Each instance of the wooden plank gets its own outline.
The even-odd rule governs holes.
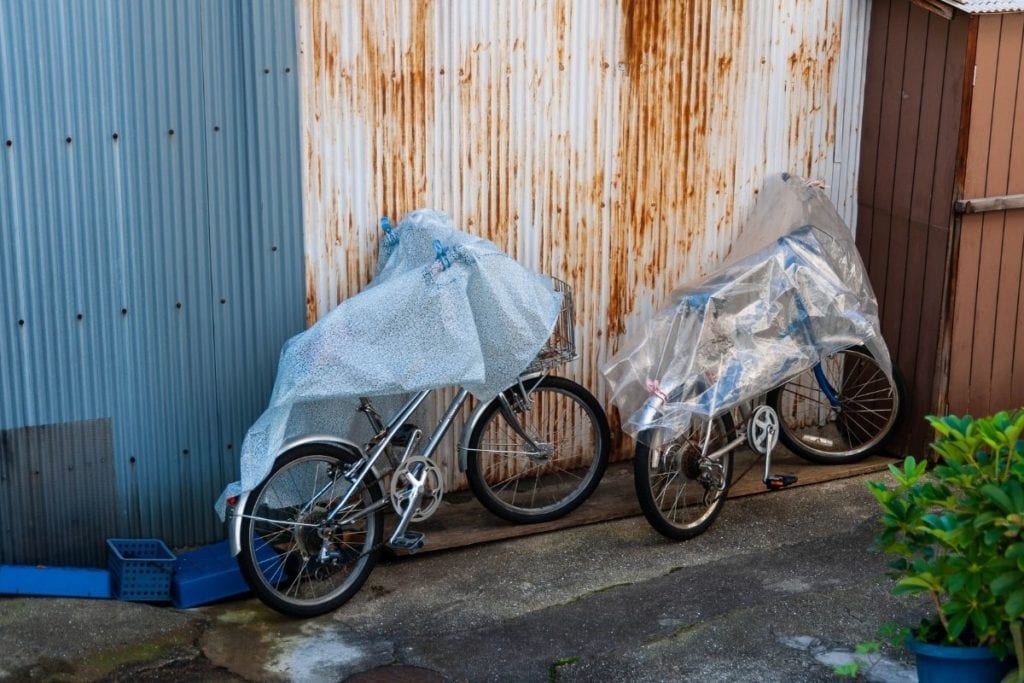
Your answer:
[[[967,214],[1011,210],[1024,208],[1024,194],[1013,194],[1000,196],[958,200],[955,204],[956,213]],[[1012,147],[1008,146],[1007,150],[1008,154]]]
[[[912,3],[945,20],[951,20],[954,14],[953,9],[939,0],[910,0]]]
[[[594,495],[578,509],[566,517],[543,524],[519,525],[505,522],[493,516],[467,492],[448,494],[433,517],[421,523],[412,525],[414,529],[426,533],[427,543],[421,552],[431,552],[527,536],[569,528],[640,515],[633,484],[632,461],[611,465]],[[893,460],[883,456],[875,456],[851,465],[822,466],[808,463],[780,447],[773,455],[773,472],[798,475],[798,482],[792,488],[817,484],[885,470]],[[769,493],[761,481],[764,461],[745,448],[736,453],[733,485],[730,490],[730,499]],[[384,527],[387,534],[393,527],[394,520],[392,516]]]
[[[880,138],[880,128],[889,17],[891,2],[887,0],[878,0],[872,3],[866,60],[865,89],[858,184],[858,219],[856,231],[856,243],[868,270],[872,270],[871,247],[874,230],[875,185],[877,172],[876,163]]]
[[[913,359],[900,357],[901,341],[905,333],[916,337],[917,329],[906,329],[908,321],[915,328],[917,320],[916,311],[911,322],[904,317],[904,307],[907,302],[907,262],[909,250],[911,205],[920,145],[922,103],[927,99],[924,94],[927,39],[930,13],[917,8],[911,8],[908,17],[902,79],[901,100],[897,136],[886,275],[886,281],[880,301],[883,329],[888,330],[886,340],[897,358],[909,366]]]
[[[954,327],[961,327],[959,352],[950,359],[953,368],[964,366],[969,368],[967,379],[958,389],[966,398],[965,412],[973,413],[988,403],[991,375],[992,345],[994,330],[995,303],[993,294],[997,285],[998,272],[994,278],[984,267],[988,255],[1001,241],[1001,228],[993,235],[993,225],[982,216],[978,221],[964,220],[961,238],[961,257],[958,264],[958,297],[964,297],[963,302],[958,298]],[[993,113],[995,108],[996,66],[998,58],[999,22],[983,16],[979,21],[970,128],[964,192],[968,196],[986,196]],[[975,249],[963,251],[969,240]],[[968,226],[977,234],[967,235]]]
[[[1010,375],[1010,390],[1009,404],[1016,406],[1024,406],[1024,309],[1024,265],[1024,244],[1022,244],[1018,256],[1018,263],[1022,264],[1017,285],[1016,324],[1014,334],[1014,347],[1011,360],[1012,364]],[[1024,234],[1024,213],[1017,212],[1007,215],[1007,231],[1019,235]],[[1017,110],[1024,115],[1024,107]]]
[[[1003,214],[998,286],[996,298],[996,313],[992,365],[992,385],[990,405],[986,413],[1023,406],[1024,402],[1015,402],[1013,396],[1023,394],[1024,390],[1015,390],[1013,381],[1015,359],[1024,353],[1024,339],[1016,336],[1019,318],[1023,317],[1020,310],[1021,283],[1024,276],[1024,214],[1019,214],[1017,221],[1009,214]]]
[[[908,2],[893,2],[890,6],[886,44],[886,58],[883,79],[874,191],[874,206],[876,210],[869,260],[873,274],[872,282],[881,306],[886,302],[886,288],[888,284],[888,257],[890,248],[891,214],[893,203],[896,165],[903,94],[904,57],[906,49],[910,7]]]
[[[981,249],[982,216],[964,216],[961,228],[953,296],[952,325],[950,347],[949,381],[947,395],[950,412],[961,415],[969,412],[969,390],[971,382],[971,351],[973,346],[974,320],[979,262]]]

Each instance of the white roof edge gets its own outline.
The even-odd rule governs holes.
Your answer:
[[[945,4],[956,9],[972,14],[989,13],[997,13],[1024,12],[1024,0],[940,0]]]

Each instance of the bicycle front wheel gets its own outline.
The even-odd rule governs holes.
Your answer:
[[[344,476],[348,467],[359,459],[345,450],[325,445],[299,446],[281,455],[269,477],[250,494],[243,511],[241,552],[238,558],[241,571],[252,589],[265,604],[286,615],[297,617],[311,617],[332,611],[348,600],[359,590],[377,561],[382,536],[383,510],[373,505],[381,498],[376,482],[364,479],[333,523],[326,522],[328,514],[353,485]]]
[[[663,437],[663,430],[649,430],[640,434],[635,448],[634,469],[634,485],[643,514],[653,528],[666,537],[676,540],[685,540],[703,533],[719,514],[727,496],[732,477],[734,455],[732,449],[715,460],[707,457],[734,440],[734,426],[730,415],[726,413],[711,420],[711,434],[708,436],[708,420],[694,417],[688,430],[671,438]]]
[[[539,523],[564,516],[584,502],[596,488],[607,466],[610,447],[610,431],[605,414],[597,400],[582,386],[565,378],[550,376],[523,381],[529,399],[523,402],[515,389],[507,391],[522,429],[540,448],[531,448],[524,438],[507,423],[496,399],[486,408],[468,440],[467,476],[471,489],[483,505],[498,517],[517,523]]]
[[[768,394],[767,401],[780,417],[780,439],[787,448],[808,461],[823,464],[841,464],[859,461],[877,450],[898,425],[905,402],[905,393],[897,369],[893,367],[893,379],[889,378],[866,348],[854,347],[830,355],[822,361],[821,368],[838,404],[833,405],[813,369],[803,372]]]

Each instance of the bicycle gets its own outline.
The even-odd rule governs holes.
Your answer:
[[[656,427],[639,434],[634,453],[634,485],[643,514],[653,528],[673,540],[686,540],[705,532],[720,512],[732,483],[734,451],[745,445],[765,459],[762,481],[769,490],[778,490],[796,483],[797,476],[771,474],[771,454],[780,439],[796,455],[821,464],[849,463],[863,459],[878,450],[899,422],[904,404],[904,391],[897,375],[887,378],[866,348],[854,347],[827,357],[828,375],[820,363],[767,393],[759,405],[757,400],[735,407],[741,419],[737,425],[730,410],[709,419],[694,418],[687,429],[673,436]],[[859,422],[855,428],[843,428],[843,416],[864,406],[866,391],[877,404],[870,422]],[[802,420],[799,402],[813,392],[827,398],[815,411],[825,419]],[[653,422],[664,401],[654,396],[645,406]],[[842,370],[849,367],[848,359],[853,359],[852,372]],[[780,405],[788,405],[788,412],[780,414]],[[817,436],[832,431],[832,437]],[[848,380],[840,384],[836,377]]]
[[[633,481],[642,512],[655,530],[670,538],[683,541],[705,532],[720,512],[732,482],[734,451],[745,444],[766,460],[762,482],[772,491],[797,483],[795,476],[771,474],[771,455],[779,440],[800,457],[819,463],[850,463],[864,458],[881,447],[899,423],[906,397],[897,369],[890,372],[861,344],[834,349],[835,340],[855,338],[850,329],[869,329],[864,311],[850,313],[852,323],[831,321],[830,300],[842,285],[836,272],[823,273],[820,261],[829,256],[813,226],[804,224],[694,288],[683,291],[640,348],[626,348],[605,370],[627,388],[636,384],[638,369],[653,369],[646,382],[647,398],[626,423],[636,434]],[[810,283],[825,294],[818,302],[807,302],[799,292]],[[811,368],[802,364],[824,347],[828,349]],[[756,333],[745,327],[753,323],[763,325]],[[644,344],[659,350],[653,357]],[[810,272],[814,277],[794,285]]]
[[[375,565],[383,547],[413,554],[427,543],[424,533],[409,529],[411,523],[424,521],[437,511],[444,492],[442,473],[432,456],[469,398],[469,391],[460,387],[421,449],[424,432],[409,420],[434,389],[415,392],[389,420],[382,417],[369,398],[359,398],[359,411],[369,420],[374,436],[363,446],[335,437],[310,436],[287,446],[279,455],[271,472],[256,488],[234,500],[230,538],[242,572],[254,592],[267,605],[291,617],[311,617],[337,609],[359,591]],[[553,333],[539,355],[512,384],[490,402],[478,404],[466,420],[459,443],[459,468],[466,473],[472,492],[485,507],[500,518],[517,523],[538,523],[564,516],[582,504],[595,490],[607,467],[611,434],[603,408],[584,387],[566,378],[548,374],[551,368],[576,359],[571,287],[562,281],[550,278],[564,299]],[[384,513],[395,512],[398,520],[384,542]]]

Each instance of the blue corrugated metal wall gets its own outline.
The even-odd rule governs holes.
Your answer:
[[[281,343],[304,326],[304,300],[298,95],[294,17],[291,0],[130,2],[117,0],[3,0],[0,13],[0,430],[104,419],[112,420],[117,524],[107,535],[156,536],[177,547],[212,541],[224,535],[211,506],[224,484],[237,477],[237,452],[246,429],[266,404]],[[10,561],[21,529],[3,527],[0,562]],[[9,488],[0,503],[0,518],[16,518],[21,494]],[[44,467],[34,475],[43,479],[75,476]],[[75,502],[56,500],[52,506],[74,506]]]

